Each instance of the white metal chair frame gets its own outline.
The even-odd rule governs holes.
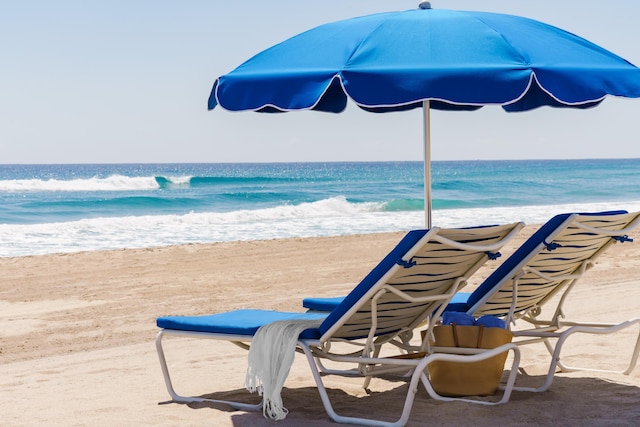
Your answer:
[[[442,292],[424,296],[411,295],[388,283],[398,270],[407,266],[396,265],[391,268],[336,322],[317,340],[299,339],[297,349],[305,354],[327,414],[336,422],[380,426],[402,426],[407,422],[420,381],[431,398],[444,401],[459,400],[487,405],[501,404],[509,400],[514,385],[520,358],[518,346],[510,343],[491,350],[476,349],[472,354],[451,354],[436,352],[427,347],[427,356],[416,358],[379,357],[380,346],[414,328],[429,318],[438,319],[448,303],[460,286],[466,284],[467,277],[459,277]],[[400,417],[395,422],[339,415],[335,411],[327,393],[322,377],[327,374],[364,376],[367,382],[371,377],[395,372],[410,373],[409,387]],[[431,385],[425,371],[430,363],[440,360],[468,363],[484,360],[505,352],[512,352],[510,371],[501,398],[497,401],[445,397],[437,394]],[[223,403],[242,410],[253,411],[262,409],[262,402],[254,404],[179,395],[173,387],[162,343],[164,335],[177,335],[230,341],[246,349],[253,336],[161,329],[156,338],[156,346],[167,390],[175,402],[208,402]],[[501,247],[523,227],[523,223],[504,226],[508,233],[493,244],[477,245],[460,243],[437,234],[440,229],[432,228],[403,258],[405,263],[411,263],[415,253],[430,241],[436,241],[455,248],[477,251],[495,251]],[[408,322],[399,330],[380,334],[388,328],[378,311],[382,305],[391,302],[400,303],[413,303],[406,311],[398,310]],[[351,329],[343,330],[347,321],[368,326],[368,335],[362,341],[359,351],[341,355],[331,350],[333,342],[354,342]],[[324,370],[321,364],[321,360],[353,364],[358,368],[341,370]],[[362,316],[360,309],[370,302],[370,317]],[[473,264],[467,271],[475,271],[480,266]],[[429,331],[434,327],[433,322],[429,322]],[[476,264],[485,263],[485,258]],[[424,349],[426,344],[419,347]]]
[[[444,353],[452,348],[438,348],[439,352],[432,351],[423,357],[415,358],[373,357],[365,354],[379,352],[379,345],[374,343],[376,322],[373,320],[369,335],[363,345],[361,354],[336,354],[331,351],[332,342],[328,340],[298,340],[298,349],[304,353],[308,362],[326,412],[335,422],[375,426],[404,426],[408,420],[420,382],[431,398],[448,402],[456,400],[485,405],[501,404],[508,401],[514,386],[520,359],[520,351],[516,344],[510,343],[490,350],[476,349],[455,349],[456,354]],[[400,418],[392,422],[340,415],[334,410],[322,378],[323,374],[372,377],[379,375],[397,373],[397,372],[410,373],[409,387]],[[455,398],[439,395],[433,388],[425,372],[431,362],[438,361],[446,361],[464,363],[472,363],[488,359],[504,352],[511,352],[513,356],[510,360],[509,373],[500,399],[496,401],[480,400],[469,398]],[[159,332],[156,339],[156,346],[167,390],[175,402],[207,402],[228,404],[233,408],[250,411],[259,411],[262,407],[262,402],[254,404],[179,395],[174,389],[167,365],[162,343],[163,336],[170,334],[230,341],[238,344],[245,349],[251,337],[163,329]],[[442,301],[434,316],[439,317],[457,286],[455,283],[451,288],[451,292],[440,297],[415,298],[396,290],[392,291],[402,298],[412,302],[423,302]],[[317,362],[322,359],[330,360],[336,362],[356,364],[360,369],[324,371]],[[381,293],[389,291],[383,287]]]
[[[541,392],[547,390],[551,386],[557,368],[562,372],[581,371],[603,372],[629,374],[636,366],[640,349],[640,316],[618,323],[607,323],[572,321],[566,321],[563,306],[570,292],[587,271],[594,266],[594,260],[611,245],[618,242],[617,238],[625,237],[636,227],[640,224],[640,214],[636,213],[636,217],[624,229],[612,230],[592,227],[578,221],[572,221],[571,226],[581,230],[611,239],[590,257],[582,262],[572,273],[561,275],[548,275],[538,269],[526,266],[512,280],[511,304],[506,319],[509,325],[523,326],[515,320],[521,320],[532,326],[530,328],[513,330],[516,345],[522,345],[543,342],[552,359],[547,374],[542,385],[535,387],[524,387],[516,386],[513,390],[522,391]],[[572,335],[577,333],[596,334],[600,335],[614,333],[635,325],[639,325],[639,331],[629,363],[623,370],[610,370],[571,366],[562,362],[560,356],[563,346]],[[539,302],[526,310],[518,311],[517,305],[519,301],[520,279],[527,274],[531,274],[551,283],[560,283],[550,292],[540,290],[547,295]],[[539,318],[542,311],[542,305],[561,292],[562,292],[554,313],[548,321]],[[481,314],[482,310],[476,310],[475,313]]]

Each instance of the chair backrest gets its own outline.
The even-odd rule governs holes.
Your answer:
[[[320,326],[321,341],[336,338],[352,339],[392,334],[414,327],[437,310],[441,311],[457,289],[466,284],[466,279],[491,258],[500,255],[496,252],[523,227],[523,222],[506,225],[451,229],[414,230],[408,233],[400,242],[344,299],[328,316]]]
[[[562,214],[554,217],[545,224],[522,245],[471,294],[467,302],[468,313],[477,316],[485,315],[508,316],[510,321],[526,314],[533,310],[537,310],[559,292],[567,290],[593,263],[608,247],[617,241],[629,241],[627,235],[640,221],[640,212],[612,211],[611,212]]]

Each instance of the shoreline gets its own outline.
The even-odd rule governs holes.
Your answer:
[[[266,241],[286,239],[332,237],[341,237],[395,233],[403,233],[411,229],[423,228],[425,222],[423,210],[380,213],[367,211],[351,212],[345,216],[312,217],[305,220],[303,226],[299,220],[266,220],[258,213],[264,214],[265,210],[252,211],[255,222],[251,222],[249,217],[239,222],[233,220],[229,223],[224,221],[224,214],[208,212],[187,217],[183,216],[163,215],[148,217],[130,217],[100,218],[62,223],[34,224],[30,226],[0,227],[0,238],[13,243],[0,248],[0,259],[7,258],[60,254],[71,254],[90,251],[130,250],[187,245],[201,245],[236,242]],[[624,209],[631,212],[640,210],[640,200],[633,202],[595,202],[587,204],[544,205],[453,209],[435,209],[432,214],[434,224],[448,228],[508,223],[522,221],[529,225],[542,224],[556,214],[570,212],[595,212]],[[353,209],[347,201],[339,201],[340,208]],[[321,207],[312,204],[305,207],[308,212]]]
[[[136,252],[143,251],[141,252],[174,248],[217,245],[260,242],[271,242],[285,240],[304,240],[342,238],[382,235],[386,235],[403,236],[407,231],[389,231],[377,232],[375,231],[370,233],[362,233],[319,236],[289,237],[278,237],[250,240],[238,240],[220,241],[180,243],[161,245],[153,245],[141,247],[108,248],[106,249],[99,248],[65,252],[57,252],[37,254],[31,254],[8,256],[0,256],[0,261],[8,259],[45,257],[50,256],[71,256],[90,253],[103,253],[127,251]]]

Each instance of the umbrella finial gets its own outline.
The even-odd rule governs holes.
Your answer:
[[[431,9],[431,3],[428,1],[421,1],[419,4],[419,8],[422,9]]]

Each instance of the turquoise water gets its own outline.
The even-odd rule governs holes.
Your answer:
[[[423,227],[423,167],[421,162],[357,163],[199,164],[29,165],[0,165],[0,256],[30,255],[56,252],[153,246],[186,243],[318,236],[397,231]],[[640,209],[640,159],[604,160],[459,161],[433,163],[433,224],[440,226],[465,226],[522,220],[528,223],[540,223],[556,212],[609,209]]]

